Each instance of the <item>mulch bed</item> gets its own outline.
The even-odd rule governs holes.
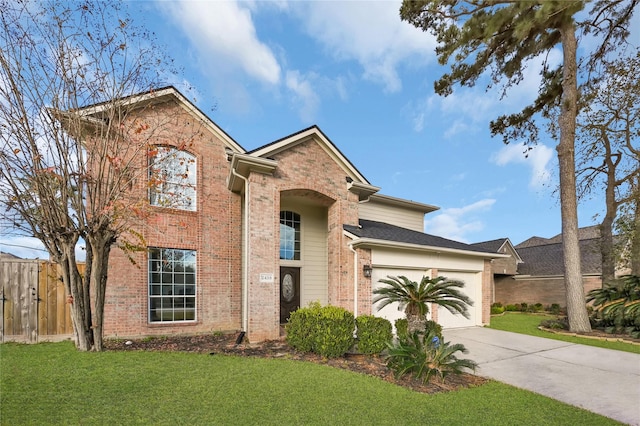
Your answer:
[[[176,351],[198,353],[206,353],[214,356],[219,354],[252,357],[289,359],[317,363],[373,376],[394,384],[419,392],[431,394],[445,392],[484,384],[489,380],[470,374],[448,375],[444,383],[437,379],[433,380],[426,384],[409,376],[396,379],[391,371],[387,368],[383,357],[357,354],[348,354],[343,357],[332,359],[327,359],[311,353],[302,353],[294,350],[283,340],[266,341],[258,344],[243,343],[236,345],[236,335],[221,335],[208,334],[193,336],[167,336],[125,341],[126,340],[105,340],[105,350],[116,351]]]

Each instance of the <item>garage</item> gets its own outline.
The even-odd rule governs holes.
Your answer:
[[[450,271],[440,270],[438,275],[457,280],[463,281],[466,284],[462,291],[474,301],[474,306],[468,307],[469,313],[469,320],[460,314],[454,315],[444,308],[440,307],[438,308],[437,322],[445,328],[455,328],[468,327],[482,324],[481,311],[481,276],[481,272]],[[421,280],[423,276],[430,275],[431,270],[424,270],[393,268],[374,268],[372,275],[372,291],[385,284],[379,282],[380,279],[384,279],[388,276],[405,276],[411,280],[416,282]],[[388,319],[393,325],[396,319],[405,318],[404,311],[398,309],[398,304],[394,303],[379,309],[377,304],[373,306],[372,313],[377,316]],[[432,318],[431,311],[428,316],[428,320]]]

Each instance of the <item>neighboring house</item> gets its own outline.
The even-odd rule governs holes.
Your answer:
[[[425,275],[462,279],[466,285],[464,291],[474,300],[469,319],[436,309],[431,316],[446,327],[485,325],[489,320],[492,281],[491,260],[505,256],[496,252],[423,233],[424,216],[438,207],[378,194],[379,188],[371,184],[318,127],[313,126],[248,152],[172,87],[122,100],[142,124],[148,111],[137,106],[153,101],[153,114],[165,115],[168,126],[140,164],[151,160],[152,172],[179,178],[149,190],[148,182],[135,182],[131,191],[152,204],[144,225],[135,230],[143,236],[149,250],[130,254],[137,265],[115,246],[111,253],[105,309],[105,335],[119,337],[243,330],[252,342],[277,338],[290,312],[313,301],[344,307],[356,315],[373,314],[394,319],[402,314],[389,306],[380,312],[371,304],[377,280],[389,275],[404,275],[418,281]],[[205,130],[192,138],[186,148],[180,138],[195,121],[203,124]],[[105,106],[97,105],[82,110],[87,117],[99,120]],[[175,200],[176,189],[183,193]],[[164,161],[170,156],[180,161]]]
[[[562,234],[548,239],[534,236],[515,246],[516,253],[509,259],[500,259],[500,262],[510,263],[513,271],[513,266],[517,266],[517,272],[504,274],[494,270],[494,301],[505,304],[526,303],[541,303],[545,305],[556,303],[562,306],[566,306],[566,295],[564,281],[564,263],[562,243]],[[579,244],[581,256],[581,269],[585,294],[590,290],[602,287],[601,270],[600,238],[597,225],[579,229]],[[486,243],[473,244],[480,247]]]

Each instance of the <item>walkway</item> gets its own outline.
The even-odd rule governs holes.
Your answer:
[[[462,343],[470,352],[464,356],[475,361],[479,364],[476,374],[524,389],[529,390],[634,426],[640,426],[640,355],[508,332],[479,327],[444,330],[445,338],[455,343]]]

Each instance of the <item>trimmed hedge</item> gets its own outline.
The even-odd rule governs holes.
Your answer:
[[[352,347],[355,341],[354,336],[355,320],[352,313],[343,308],[332,306],[321,306],[319,302],[312,302],[308,307],[299,309],[291,313],[289,321],[285,326],[288,344],[297,350],[304,352],[312,352],[328,358],[335,358],[343,355]]]
[[[356,318],[357,334],[358,344],[357,342],[358,352],[366,354],[378,354],[387,348],[387,343],[391,342],[393,337],[391,324],[387,319],[368,315],[363,315]]]

